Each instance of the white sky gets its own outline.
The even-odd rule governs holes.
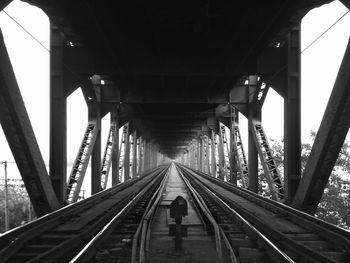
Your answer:
[[[19,85],[45,162],[48,163],[49,153],[49,53],[26,33],[5,14],[0,12],[0,24]],[[350,15],[347,15],[324,36],[310,48],[302,54],[302,140],[307,142],[310,130],[317,131],[346,47],[350,33]],[[348,10],[341,3],[335,1],[330,4],[313,10],[307,14],[302,23],[302,50]],[[67,158],[69,162],[73,161],[78,150],[87,122],[87,112],[82,94],[79,90],[68,98],[68,109]],[[15,0],[5,10],[22,25],[43,44],[47,47],[49,46],[49,22],[47,16],[39,9],[22,2]],[[280,139],[283,137],[283,101],[276,92],[270,90],[263,109],[263,122],[268,138]],[[13,158],[1,129],[0,132],[0,160],[12,161]],[[103,148],[107,137],[109,117],[104,119],[102,144]],[[9,177],[17,176],[16,168],[13,163],[9,168]],[[247,125],[245,120],[242,117],[240,123],[243,134]],[[2,170],[0,166],[0,178],[2,178]]]

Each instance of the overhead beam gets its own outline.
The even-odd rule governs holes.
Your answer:
[[[45,214],[53,211],[61,207],[54,192],[50,179],[46,170],[45,164],[43,159],[32,128],[16,79],[6,48],[1,31],[0,32],[0,117],[1,125],[27,190],[37,216],[39,217]]]
[[[327,183],[344,141],[349,129],[350,119],[350,46],[349,42],[342,62],[331,94],[317,135],[305,168],[304,174],[301,180],[292,205],[294,207],[310,214],[314,214],[316,211]]]

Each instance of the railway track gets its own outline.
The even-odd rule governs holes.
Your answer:
[[[275,262],[284,262],[276,258],[276,253],[265,245],[261,245],[266,241],[261,241],[256,234],[252,235],[250,230],[243,232],[249,228],[244,224],[240,223],[230,210],[231,209],[251,225],[258,231],[273,245],[293,262],[348,262],[350,254],[350,233],[347,231],[330,224],[277,202],[262,197],[249,191],[239,188],[215,178],[209,176],[190,169],[186,167],[178,165],[178,169],[202,197],[205,203],[215,219],[222,228],[230,242],[238,260],[243,262],[241,256],[245,250],[253,252],[256,257],[266,258],[266,256]]]
[[[207,227],[208,233],[212,232],[212,225],[214,228],[214,232],[217,251],[223,262],[243,263],[260,262],[287,262],[292,263],[294,261],[278,248],[265,236],[234,210],[226,204],[216,195],[207,188],[202,188],[190,181],[190,180],[180,168],[179,172],[183,178],[193,198],[196,202],[197,207],[200,207],[203,214],[202,218],[208,218]]]
[[[1,262],[67,262],[72,258],[114,217],[124,211],[132,201],[141,196],[140,193],[144,193],[148,192],[158,185],[165,174],[166,174],[170,166],[162,166],[148,172],[141,177],[133,179],[107,190],[101,192],[89,198],[77,203],[69,205],[59,210],[38,219],[28,224],[8,232],[0,237],[0,254]],[[142,211],[144,203],[142,199],[143,204],[139,203],[135,208],[133,214],[123,222],[124,229],[121,234],[122,237],[121,242],[127,243],[128,238],[127,233],[134,230],[133,216],[136,218]],[[147,199],[143,200],[147,203]]]
[[[160,177],[154,182],[146,187],[125,206],[83,249],[70,261],[71,263],[86,262],[125,262],[135,261],[139,256],[137,253],[137,249],[143,245],[138,245],[138,243],[142,232],[142,228],[145,221],[146,215],[152,208],[156,207],[160,196],[163,190],[168,177],[168,172],[164,176]]]

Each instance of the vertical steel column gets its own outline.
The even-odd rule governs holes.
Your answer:
[[[144,140],[142,136],[140,139],[140,160],[141,158],[140,167],[140,172],[138,173],[142,174],[145,170],[145,157],[146,143],[145,138]]]
[[[114,106],[111,112],[110,116],[111,120],[110,120],[113,133],[112,144],[113,144],[112,149],[112,186],[113,186],[119,183],[119,160],[120,156],[119,147],[119,129],[118,112],[119,106]]]
[[[216,142],[215,133],[212,129],[211,132],[211,175],[214,177],[216,177],[217,164],[216,157],[216,145],[215,147]]]
[[[206,169],[205,170],[206,158],[205,160],[206,154],[205,149],[206,145],[205,145],[206,143],[206,141],[203,135],[201,138],[200,136],[201,144],[201,170],[204,174]]]
[[[145,145],[144,164],[144,171],[148,170],[149,168],[150,170],[150,164],[149,160],[150,154],[150,144],[149,140],[146,140],[146,138],[144,143]]]
[[[148,158],[149,168],[152,169],[153,167],[153,144],[151,140],[149,143],[149,147]]]
[[[49,172],[52,185],[58,200],[62,204],[64,203],[66,198],[67,164],[67,152],[66,148],[67,142],[66,121],[67,123],[66,108],[66,97],[64,83],[64,61],[63,63],[65,41],[62,33],[59,28],[51,24],[50,27],[50,162],[50,172]]]
[[[210,152],[209,137],[207,136],[205,136],[206,144],[206,151],[205,162],[206,168],[205,172],[206,174],[210,174]]]
[[[151,168],[152,168],[156,167],[156,163],[157,155],[156,148],[153,142],[151,145]]]
[[[138,164],[137,155],[137,134],[136,129],[133,134],[133,155],[132,172],[132,176],[134,179],[137,175],[137,162]]]
[[[301,70],[300,61],[300,54],[301,50],[300,37],[300,25],[289,32],[287,38],[288,61],[286,91],[286,95],[284,99],[284,177],[285,199],[289,204],[293,199],[297,190],[301,177],[301,98],[300,91],[301,83],[300,68]]]
[[[196,169],[196,145],[194,141],[192,141],[193,145],[192,153],[193,155],[192,157],[193,169]]]
[[[218,157],[219,171],[218,178],[224,180],[225,176],[226,169],[225,168],[224,152],[223,139],[220,133],[219,132],[218,151]]]
[[[96,122],[99,127],[97,134],[96,139],[93,150],[92,149],[91,160],[91,194],[94,194],[102,190],[101,185],[101,134],[101,118]]]
[[[124,162],[124,181],[126,181],[130,179],[130,133],[129,131],[125,139],[125,145]],[[129,130],[130,132],[130,127]]]
[[[189,153],[189,166],[190,168],[194,168],[194,164],[193,160],[194,162],[193,153],[193,144],[191,140],[190,144]]]
[[[36,213],[38,217],[55,210],[61,207],[58,201],[51,182],[45,167],[45,164],[43,159],[32,128],[29,117],[26,110],[7,51],[2,34],[0,29],[0,117],[1,125],[13,155]]]
[[[197,170],[202,171],[202,141],[200,137],[198,137],[196,141],[197,141]]]
[[[255,120],[261,121],[261,109],[257,107],[251,103],[249,103],[248,124],[248,169],[249,185],[248,189],[256,193],[258,192],[259,188],[259,182],[258,175],[259,171],[258,164],[258,150],[256,147],[254,140],[255,133],[254,128],[252,124],[254,119]],[[257,83],[257,76],[249,76],[249,88],[247,89],[248,99],[250,94],[254,93]]]
[[[136,157],[137,161],[136,170],[136,174],[139,175],[141,171],[140,166],[141,168],[141,151],[140,153],[141,147],[141,137],[136,139]]]
[[[101,77],[93,77],[92,80],[93,89],[96,95],[96,102],[88,106],[89,121],[96,121],[97,136],[96,137],[95,143],[92,150],[91,157],[91,195],[101,191],[101,106],[100,102],[101,100],[100,96],[101,82]]]
[[[236,140],[235,131],[235,127],[238,126],[238,114],[234,106],[230,106],[230,147],[229,148],[230,152],[229,156],[230,164],[230,180],[233,184],[237,185],[237,165],[238,161],[237,158],[238,154],[235,150]]]

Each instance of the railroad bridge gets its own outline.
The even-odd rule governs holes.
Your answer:
[[[106,255],[122,260],[130,257],[132,261],[166,262],[162,256],[158,259],[149,251],[164,241],[158,252],[168,245],[166,238],[156,237],[162,230],[161,218],[169,219],[167,208],[174,195],[186,196],[190,206],[187,221],[195,220],[195,230],[189,228],[188,236],[195,235],[206,255],[192,242],[190,248],[204,262],[220,260],[234,262],[348,262],[350,247],[350,236],[348,232],[313,217],[348,131],[350,116],[350,46],[346,51],[303,176],[301,172],[300,23],[307,11],[332,1],[327,0],[281,1],[103,1],[59,1],[25,0],[45,11],[50,21],[50,169],[46,170],[2,37],[0,41],[0,121],[38,219],[0,236],[1,258],[10,262],[65,261],[84,262],[89,260],[107,262]],[[279,171],[261,121],[261,110],[269,89],[274,89],[284,100],[284,172]],[[70,174],[67,173],[67,97],[78,88],[82,90],[88,109],[86,129]],[[91,198],[77,202],[89,161],[91,165]],[[110,112],[110,129],[105,151],[101,151],[101,119]],[[248,118],[248,147],[244,150],[239,125],[239,113]],[[272,198],[258,196],[260,162]],[[120,241],[108,241],[124,248],[101,247],[112,236]],[[127,217],[140,218],[136,223],[125,223]],[[181,259],[180,253],[167,260],[171,262]],[[211,254],[209,241],[213,243],[216,254]],[[344,5],[350,8],[350,0],[340,0]],[[0,2],[1,10],[12,1]],[[107,180],[112,181],[112,187],[107,189]]]

